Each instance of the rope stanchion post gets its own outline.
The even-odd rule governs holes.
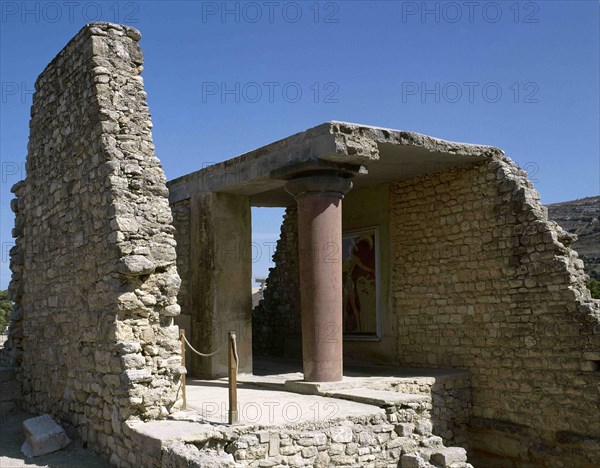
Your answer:
[[[182,365],[185,365],[185,346],[187,345],[192,352],[202,357],[211,357],[217,354],[227,345],[228,351],[229,402],[229,424],[234,424],[238,422],[237,399],[237,387],[238,357],[235,332],[228,332],[228,339],[221,347],[209,354],[201,353],[194,348],[189,342],[186,337],[183,328],[180,332],[182,359]],[[185,376],[184,374],[182,384],[183,408],[186,408]]]
[[[180,329],[181,350],[182,360],[182,366],[186,367],[185,366],[185,329]],[[181,378],[182,382],[182,392],[183,404],[182,409],[186,409],[187,405],[186,392],[186,374],[182,374]]]
[[[229,424],[234,424],[238,422],[237,399],[237,379],[238,359],[236,343],[236,337],[235,333],[230,331],[228,334],[228,352],[229,374]]]

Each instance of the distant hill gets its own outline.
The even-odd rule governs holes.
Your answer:
[[[556,222],[569,232],[578,235],[578,240],[571,245],[579,254],[580,258],[584,260],[586,272],[594,279],[600,280],[600,196],[596,196],[564,202],[547,205],[549,218]]]

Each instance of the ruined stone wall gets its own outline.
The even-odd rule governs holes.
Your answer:
[[[584,284],[583,264],[568,246],[573,239],[554,223],[547,221],[546,212],[525,173],[507,159],[499,159],[472,168],[451,170],[395,183],[391,187],[391,241],[394,265],[393,290],[398,326],[398,364],[414,366],[448,366],[468,368],[472,375],[474,417],[471,422],[471,442],[475,450],[474,465],[505,466],[538,463],[547,466],[585,466],[600,458],[600,371],[600,310],[598,301],[592,301]]]
[[[279,356],[290,353],[296,356],[301,356],[300,333],[301,335],[299,273],[297,227],[297,207],[293,205],[286,208],[280,234],[273,257],[274,267],[270,269],[264,292],[263,299],[253,311],[253,350],[258,355],[272,355]]]
[[[136,456],[122,430],[128,418],[162,418],[179,406],[181,363],[178,329],[172,319],[180,310],[176,297],[180,283],[175,264],[175,244],[165,178],[152,142],[151,124],[141,75],[143,56],[137,43],[141,34],[134,28],[95,22],[83,28],[38,77],[33,102],[25,180],[13,186],[16,246],[11,252],[12,281],[10,289],[16,312],[11,328],[11,351],[20,368],[25,409],[36,413],[48,412],[77,426],[84,441],[119,465],[136,465]]]

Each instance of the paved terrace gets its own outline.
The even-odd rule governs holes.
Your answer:
[[[303,381],[303,375],[300,371],[301,363],[284,359],[270,358],[266,360],[255,360],[255,374],[238,376],[238,404],[239,423],[232,426],[227,425],[228,409],[228,386],[226,378],[213,380],[187,379],[187,409],[174,415],[172,420],[153,421],[134,425],[135,430],[149,445],[157,449],[164,444],[175,441],[194,442],[210,438],[215,430],[222,431],[229,428],[246,433],[267,428],[290,427],[311,430],[330,426],[344,420],[365,420],[385,417],[384,407],[401,404],[432,402],[429,390],[432,385],[467,376],[467,371],[453,369],[432,369],[398,368],[382,366],[354,366],[345,368],[343,381],[332,383],[312,383]]]

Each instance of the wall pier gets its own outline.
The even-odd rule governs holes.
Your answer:
[[[191,318],[191,330],[187,334],[192,345],[201,353],[211,353],[226,343],[228,331],[236,331],[240,373],[252,373],[251,288],[252,247],[251,240],[251,211],[248,197],[221,193],[207,192],[191,196],[190,204],[190,247],[188,297],[187,301]],[[188,369],[191,375],[207,378],[219,378],[227,375],[227,354],[225,349],[209,359],[193,354]]]

